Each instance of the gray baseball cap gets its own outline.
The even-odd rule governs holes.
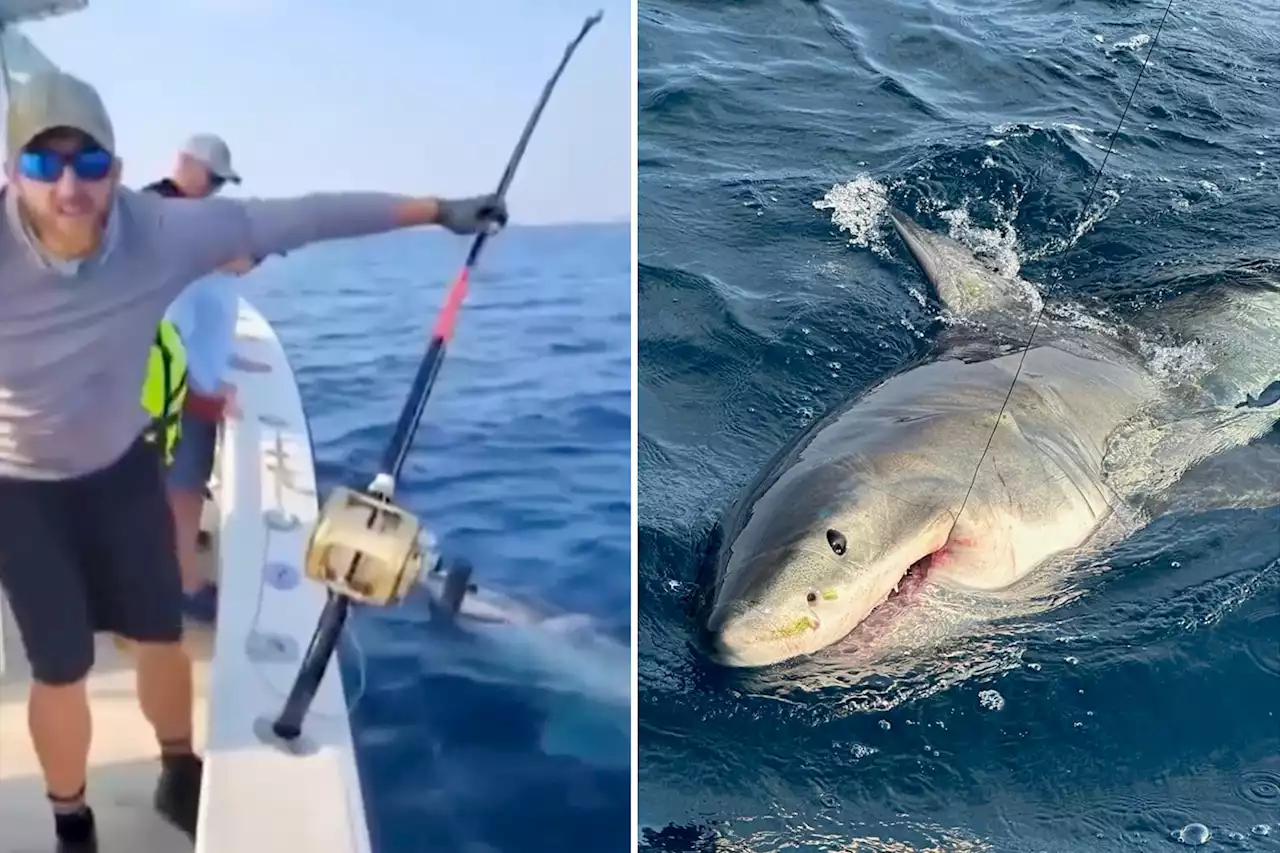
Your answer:
[[[24,83],[14,82],[6,118],[6,146],[11,157],[40,135],[55,128],[65,127],[84,133],[109,152],[116,152],[113,127],[105,106],[96,90],[87,83],[65,72],[53,71],[32,74]]]
[[[191,136],[182,148],[182,152],[202,163],[215,175],[231,183],[239,184],[241,179],[238,173],[232,168],[229,147],[223,139],[215,134],[202,133]]]

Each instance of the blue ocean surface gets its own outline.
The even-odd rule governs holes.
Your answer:
[[[578,636],[546,638],[534,632],[464,641],[441,635],[425,619],[425,602],[412,598],[396,610],[356,612],[353,639],[341,647],[370,827],[376,853],[489,853],[626,849],[630,838],[629,664],[630,611],[630,225],[510,227],[486,246],[396,496],[438,535],[444,552],[473,562],[476,582],[590,624]],[[296,372],[313,435],[322,497],[334,484],[364,486],[375,472],[446,291],[466,252],[469,241],[443,233],[415,231],[315,246],[265,266],[243,281],[242,290],[274,324]]]
[[[1136,531],[1073,576],[1060,606],[1000,622],[901,675],[835,671],[818,687],[797,682],[785,666],[728,674],[705,661],[688,607],[715,523],[778,449],[822,415],[929,353],[940,327],[937,308],[884,213],[893,204],[1054,298],[1107,307],[1112,324],[1157,317],[1167,297],[1245,275],[1276,283],[1280,231],[1280,6],[1260,2],[1175,0],[1094,194],[1089,192],[1166,8],[1150,0],[738,0],[641,0],[639,8],[639,814],[645,849],[773,851],[1133,851],[1202,843],[1206,850],[1280,850],[1280,434],[1260,436],[1238,464],[1215,469],[1220,493],[1260,490],[1255,507],[1182,511]],[[1167,379],[1191,374],[1203,353],[1174,339],[1149,354]],[[1262,332],[1280,348],[1280,318],[1268,317]]]

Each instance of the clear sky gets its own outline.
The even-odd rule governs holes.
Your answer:
[[[452,196],[491,192],[543,85],[586,16],[600,8],[606,15],[579,48],[556,89],[523,160],[508,199],[513,222],[627,221],[630,211],[632,157],[630,0],[91,0],[85,10],[19,27],[55,64],[97,85],[113,117],[127,185],[140,186],[168,172],[182,139],[194,132],[216,132],[226,138],[245,183],[236,194],[279,195],[321,190],[363,189]]]

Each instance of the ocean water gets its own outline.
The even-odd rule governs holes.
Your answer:
[[[496,634],[464,642],[433,632],[417,599],[393,611],[360,611],[353,620],[354,639],[341,647],[370,825],[376,853],[494,853],[568,850],[586,838],[597,851],[624,850],[630,839],[629,673],[611,664],[630,658],[630,232],[626,224],[509,228],[487,245],[400,486],[399,496],[441,540],[444,552],[472,560],[478,583],[590,623],[576,635]],[[469,241],[441,233],[415,231],[311,247],[246,278],[243,291],[275,325],[295,368],[311,425],[322,493],[336,483],[366,485],[389,437],[448,283],[465,255]]]
[[[939,327],[926,287],[883,215],[890,203],[1033,283],[1046,298],[1102,304],[1115,324],[1156,316],[1169,289],[1193,290],[1251,269],[1274,281],[1280,220],[1280,7],[1260,2],[1176,0],[1095,193],[1086,197],[1164,11],[1164,3],[1085,0],[784,0],[772,3],[641,0],[639,12],[639,717],[639,795],[643,848],[656,850],[1083,851],[1159,850],[1202,841],[1209,850],[1280,850],[1280,436],[1273,431],[1215,474],[1220,492],[1261,488],[1256,507],[1181,511],[1133,534],[1072,579],[1072,599],[1044,613],[1003,621],[906,677],[852,671],[824,689],[804,689],[779,668],[746,675],[715,671],[695,650],[687,605],[712,525],[781,445],[827,411],[927,353]],[[1149,354],[1158,373],[1171,380],[1192,375],[1204,353],[1172,340]]]

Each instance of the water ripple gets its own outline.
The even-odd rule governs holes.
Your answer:
[[[1250,803],[1263,806],[1273,806],[1280,805],[1280,772],[1265,770],[1250,770],[1243,773],[1238,786],[1237,793],[1241,798]]]
[[[1264,605],[1255,609],[1247,617],[1247,626],[1244,646],[1251,660],[1261,671],[1280,679],[1280,602],[1273,594],[1271,607]]]

